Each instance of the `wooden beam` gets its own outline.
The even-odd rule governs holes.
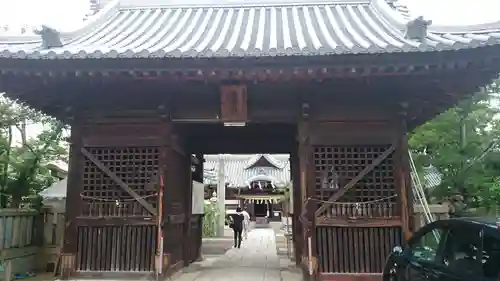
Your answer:
[[[393,143],[390,147],[381,154],[375,159],[367,166],[354,178],[342,188],[334,194],[328,199],[328,203],[324,203],[316,210],[315,215],[317,217],[323,212],[324,212],[329,205],[333,202],[337,200],[353,187],[364,177],[370,172],[384,160],[392,153],[394,152],[396,147],[396,143]]]
[[[157,216],[157,212],[156,209],[133,190],[114,173],[110,170],[102,163],[92,155],[89,151],[82,147],[81,150],[82,154],[86,157],[93,163],[102,171],[114,181],[128,193],[136,200],[150,213],[154,216]]]
[[[322,216],[317,219],[316,226],[323,226],[348,227],[394,227],[398,226],[398,227],[402,226],[402,222],[401,217],[384,218],[373,218],[365,219],[363,218],[356,220],[346,218],[328,217]]]
[[[96,217],[93,218],[82,216],[77,217],[78,221],[78,226],[89,226],[93,227],[98,226],[113,226],[126,224],[124,225],[132,225],[137,226],[141,225],[148,226],[152,226],[156,225],[154,219],[150,217],[149,218],[139,217],[106,217],[108,218]]]

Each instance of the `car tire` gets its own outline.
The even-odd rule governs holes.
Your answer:
[[[383,281],[400,281],[398,277],[397,270],[398,272],[398,267],[394,257],[392,253],[388,258],[385,264],[383,271]]]

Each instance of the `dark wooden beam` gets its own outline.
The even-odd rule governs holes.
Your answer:
[[[316,226],[323,226],[346,227],[397,227],[402,226],[402,221],[400,217],[388,218],[362,218],[355,220],[345,218],[331,217],[320,216],[316,220]]]
[[[188,140],[188,150],[192,153],[215,154],[227,153],[234,154],[248,154],[265,153],[288,154],[294,150],[295,146],[294,141],[290,142],[286,138],[282,138],[274,140],[269,139],[267,140],[243,139],[225,138],[212,139],[201,138],[194,140],[195,139]]]

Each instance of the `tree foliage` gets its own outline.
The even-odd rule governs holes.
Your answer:
[[[0,169],[2,173],[0,179],[0,207],[4,208],[8,206],[16,208],[20,206],[23,198],[35,195],[42,190],[49,186],[56,180],[47,168],[47,164],[54,161],[67,159],[67,148],[63,139],[67,128],[60,122],[28,107],[19,104],[2,96],[0,100]],[[36,132],[31,129],[34,126],[41,127],[41,132]]]
[[[417,166],[421,167],[431,165],[437,168],[443,177],[440,185],[432,190],[431,195],[439,200],[455,195],[460,195],[469,206],[491,207],[500,204],[500,157],[499,144],[500,136],[499,132],[500,124],[498,119],[499,107],[497,103],[498,84],[494,83],[472,97],[460,102],[456,107],[452,108],[414,130],[410,136],[409,143]]]

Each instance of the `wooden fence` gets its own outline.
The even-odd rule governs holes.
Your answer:
[[[447,219],[449,218],[449,207],[446,205],[437,204],[433,204],[428,206],[431,213],[433,216],[434,220],[438,220]],[[416,231],[422,227],[423,226],[427,224],[427,222],[425,216],[424,208],[420,205],[414,205],[414,231]]]
[[[53,271],[57,263],[63,242],[65,223],[65,214],[59,210],[46,206],[48,207],[42,208],[41,216],[43,219],[43,244],[38,253],[41,261],[37,265],[37,269],[45,271]]]
[[[33,210],[19,209],[0,209],[0,279],[7,281],[12,280],[16,275],[25,276],[33,272],[39,272],[52,271],[57,261],[60,251],[63,235],[65,222],[64,213],[59,213],[52,208],[48,207],[44,207],[41,212]]]
[[[38,251],[36,226],[39,218],[39,213],[33,210],[13,209],[0,209],[0,275],[3,280],[9,281],[15,274],[24,274],[35,271],[37,268],[36,264]]]

